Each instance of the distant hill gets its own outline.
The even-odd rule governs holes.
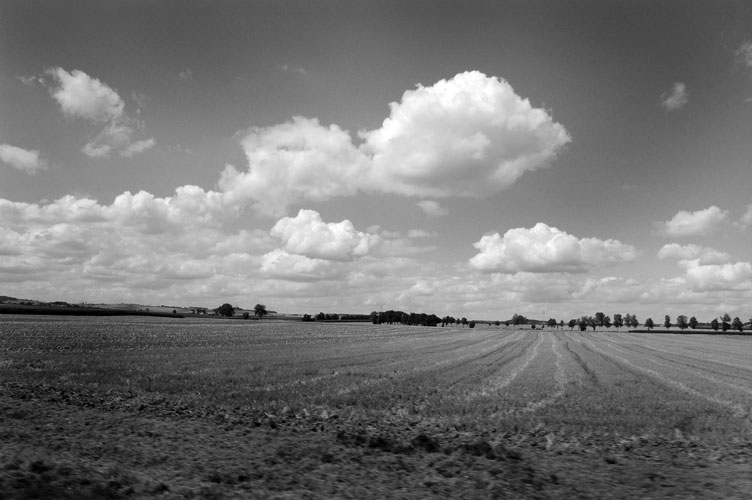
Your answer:
[[[14,301],[18,300],[17,298],[8,296],[0,296],[0,302],[10,301]]]

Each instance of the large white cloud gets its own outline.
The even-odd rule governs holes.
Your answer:
[[[34,174],[46,168],[46,162],[42,158],[38,150],[28,150],[7,144],[0,144],[0,160],[16,169],[24,171],[30,174]]]
[[[107,122],[123,115],[124,103],[116,91],[100,81],[79,70],[68,72],[62,68],[57,67],[47,70],[57,81],[58,86],[51,90],[53,97],[58,103],[65,114],[74,117],[81,117],[96,122]]]
[[[676,213],[671,219],[664,222],[654,222],[654,226],[658,234],[669,237],[680,237],[703,236],[710,234],[726,224],[728,220],[729,212],[714,205],[705,209],[692,212],[682,210]]]
[[[693,244],[683,246],[675,243],[663,245],[656,255],[661,259],[673,258],[679,260],[691,260],[698,259],[700,263],[704,265],[709,264],[717,264],[724,263],[730,260],[730,255],[726,253],[707,247],[703,247]]]
[[[359,134],[365,140],[364,149],[373,156],[375,181],[381,190],[415,196],[485,196],[499,191],[514,183],[523,173],[546,166],[570,137],[563,126],[555,122],[545,110],[533,107],[527,99],[521,98],[505,80],[487,76],[476,71],[459,74],[448,80],[442,80],[429,87],[420,86],[404,93],[400,102],[391,104],[391,113],[379,129]]]
[[[595,238],[578,238],[542,222],[529,229],[525,228],[510,229],[502,236],[498,233],[483,236],[474,246],[480,252],[468,261],[472,267],[480,271],[510,273],[525,272],[544,273],[557,272],[580,273],[600,266],[632,261],[638,253],[635,248],[612,239],[602,240]]]
[[[247,204],[268,215],[282,215],[290,205],[307,200],[322,201],[335,196],[351,196],[360,191],[389,193],[425,197],[483,197],[507,188],[525,173],[548,165],[570,138],[564,127],[553,120],[547,111],[533,107],[529,101],[519,96],[506,81],[477,72],[466,72],[428,87],[420,86],[404,93],[400,102],[391,104],[391,113],[379,129],[358,132],[363,143],[355,145],[350,134],[336,125],[324,126],[315,119],[296,117],[289,122],[270,127],[250,129],[241,141],[249,166],[245,173],[229,165],[221,176],[220,187],[231,199]]]
[[[290,253],[315,258],[333,260],[346,260],[366,255],[381,240],[378,235],[356,231],[352,223],[348,219],[337,223],[325,223],[318,212],[311,210],[300,210],[296,217],[286,217],[279,220],[271,230],[271,235],[280,239],[282,243],[282,249]]]
[[[281,215],[289,205],[305,200],[322,201],[335,196],[353,196],[362,184],[367,183],[368,171],[368,160],[352,143],[350,135],[336,125],[324,127],[315,119],[296,117],[290,122],[266,128],[253,128],[241,141],[250,166],[249,172],[239,172],[229,165],[222,174],[219,185],[231,202],[255,207],[262,213],[269,215]]]

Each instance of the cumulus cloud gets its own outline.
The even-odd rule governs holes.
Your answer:
[[[54,78],[56,84],[50,88],[51,95],[58,103],[66,116],[83,118],[93,123],[104,124],[103,129],[80,149],[86,155],[93,158],[106,158],[114,151],[120,151],[121,156],[129,158],[154,146],[154,139],[140,140],[134,142],[134,136],[141,123],[128,117],[124,111],[125,104],[117,92],[99,80],[79,70],[68,71],[56,66],[46,72]]]
[[[703,236],[708,235],[727,223],[729,214],[728,210],[722,210],[718,207],[714,205],[705,209],[692,212],[682,210],[676,213],[670,220],[663,222],[657,221],[653,223],[656,234],[668,237],[680,237]]]
[[[335,196],[351,196],[360,191],[427,197],[481,197],[496,193],[510,186],[524,173],[547,166],[571,138],[564,127],[553,120],[547,111],[533,107],[529,101],[519,96],[506,81],[477,72],[466,72],[428,87],[420,86],[404,93],[400,102],[390,104],[391,114],[378,129],[359,132],[360,145],[355,145],[350,134],[336,125],[324,126],[315,119],[296,117],[289,122],[265,128],[256,127],[246,131],[241,143],[248,160],[248,172],[240,172],[232,166],[225,168],[219,186],[234,199],[253,205],[259,212],[269,215],[281,215],[291,205],[305,200],[322,201]],[[431,202],[424,202],[421,209],[437,214],[443,211]]]
[[[96,122],[105,122],[123,116],[124,103],[116,91],[100,81],[79,70],[74,70],[70,73],[59,67],[48,69],[48,73],[56,79],[58,86],[51,90],[52,96],[58,103],[65,114],[72,117],[81,117]]]
[[[523,272],[545,273],[558,272],[577,273],[586,272],[595,267],[633,261],[638,254],[634,247],[612,239],[602,240],[595,238],[579,238],[544,223],[539,223],[530,229],[524,228],[509,229],[502,237],[499,233],[486,235],[473,245],[480,252],[468,261],[474,269],[489,272],[514,273]]]
[[[718,264],[726,262],[730,260],[729,254],[707,247],[703,247],[693,244],[683,246],[675,243],[663,245],[656,255],[661,259],[692,260],[697,259],[702,265],[713,264]]]
[[[545,110],[533,107],[529,101],[519,96],[505,80],[487,76],[476,71],[459,74],[448,80],[442,80],[429,87],[420,86],[403,94],[401,101],[390,105],[391,113],[379,129],[359,133],[365,142],[363,148],[372,157],[374,181],[380,190],[406,195],[439,197],[454,196],[482,197],[495,193],[513,184],[523,173],[546,166],[561,148],[571,140],[565,128],[554,121]]]
[[[719,264],[704,264],[698,259],[681,261],[679,264],[685,271],[684,280],[696,291],[731,290],[748,290],[752,289],[752,264],[749,262],[742,262]]]
[[[356,231],[352,223],[348,219],[337,223],[325,223],[318,212],[311,210],[300,210],[296,217],[286,217],[279,220],[271,230],[271,235],[280,239],[282,243],[282,249],[289,253],[313,258],[333,260],[348,260],[368,254],[371,249],[379,243],[380,239],[378,235]]]
[[[670,91],[664,93],[661,97],[661,104],[667,111],[674,111],[683,108],[688,102],[689,94],[686,85],[681,82],[676,82]]]
[[[234,203],[252,205],[261,213],[268,215],[282,215],[289,205],[306,200],[323,201],[335,196],[353,196],[368,177],[368,161],[364,154],[353,145],[350,135],[336,125],[324,127],[315,119],[296,117],[289,122],[265,128],[253,127],[241,141],[251,169],[247,172],[240,172],[232,166],[226,166],[218,185]]]
[[[426,214],[430,216],[435,217],[446,215],[450,212],[441,206],[438,202],[430,200],[422,200],[415,204]]]
[[[42,159],[39,150],[28,150],[7,144],[0,144],[0,160],[14,168],[30,174],[34,174],[46,168],[46,162]]]

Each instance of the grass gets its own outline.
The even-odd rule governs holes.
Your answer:
[[[716,336],[656,336],[619,332],[521,331],[503,328],[433,328],[359,324],[225,321],[194,319],[2,316],[0,324],[0,470],[0,495],[4,498],[508,498],[665,498],[742,498],[750,489],[752,378],[752,338]]]

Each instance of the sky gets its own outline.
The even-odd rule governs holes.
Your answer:
[[[707,321],[724,313],[748,319],[752,313],[752,3],[744,1],[344,1],[77,1],[0,0],[0,295],[51,300],[216,307],[225,302],[245,308],[263,302],[271,311],[363,313],[390,309],[502,321],[516,313],[535,318],[571,319],[601,311],[655,319],[682,314]]]

